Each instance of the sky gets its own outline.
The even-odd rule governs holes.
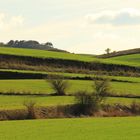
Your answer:
[[[36,40],[41,43],[52,42],[56,48],[63,49],[71,52],[78,53],[99,54],[104,53],[106,48],[110,48],[112,51],[125,50],[125,49],[140,48],[140,0],[0,0],[0,42],[7,42],[10,40]]]

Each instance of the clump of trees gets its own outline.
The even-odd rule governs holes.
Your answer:
[[[26,40],[22,40],[18,41],[18,40],[13,41],[15,40],[11,40],[6,44],[4,45],[16,48],[24,48],[37,49],[46,50],[55,51],[66,52],[66,51],[55,48],[54,47],[53,43],[51,42],[47,42],[43,44],[41,44],[37,41],[32,40],[24,41]]]
[[[19,41],[18,40],[14,41],[15,40],[11,40],[6,44],[11,47],[22,48],[27,48],[36,49],[34,48],[43,49],[47,49],[45,50],[49,49],[53,49],[53,44],[50,42],[48,42],[44,44],[40,44],[39,42],[32,40],[27,41],[23,40]]]

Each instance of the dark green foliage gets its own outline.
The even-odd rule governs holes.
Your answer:
[[[55,48],[54,48],[52,43],[51,42],[47,42],[44,44],[40,44],[39,42],[32,40],[27,41],[23,40],[17,41],[19,40],[13,41],[15,40],[11,40],[6,44],[5,45],[15,48],[26,48],[33,49],[48,50],[62,52],[66,52],[66,51]]]

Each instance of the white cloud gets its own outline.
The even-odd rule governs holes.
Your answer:
[[[24,18],[21,16],[15,16],[13,17],[12,17],[9,23],[14,26],[19,26],[23,25],[24,21]]]
[[[0,31],[2,31],[14,29],[20,27],[22,27],[24,23],[24,18],[21,16],[10,16],[4,13],[0,13]]]
[[[89,23],[94,24],[106,24],[119,26],[124,25],[139,25],[140,23],[140,11],[139,9],[129,8],[125,8],[127,9],[123,9],[116,11],[104,11],[97,13],[87,15],[86,18],[87,19]]]

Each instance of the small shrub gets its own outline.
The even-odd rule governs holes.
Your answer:
[[[26,101],[25,100],[24,105],[27,109],[27,119],[36,119],[35,108],[35,104],[37,104],[33,101]]]
[[[93,86],[94,90],[94,92],[93,93],[98,103],[99,102],[100,103],[105,100],[105,97],[109,94],[110,90],[110,84],[108,79],[105,79],[101,80],[95,80],[95,82]]]
[[[77,93],[76,93],[75,97],[76,101],[76,107],[75,114],[78,115],[82,114],[85,115],[91,115],[98,110],[98,106],[95,96],[91,95],[93,94],[88,93],[85,91],[81,91]]]
[[[109,92],[109,81],[105,79],[101,80],[103,81],[96,80],[94,86],[94,92],[91,94],[90,94],[85,91],[78,92],[75,97],[76,99],[76,106],[77,104],[76,113],[79,114],[89,115],[93,114],[98,111],[101,106],[102,102],[105,100],[106,94],[110,93]]]
[[[68,81],[66,81],[62,79],[54,79],[50,80],[50,82],[51,86],[55,92],[56,95],[61,95],[61,96],[66,94],[66,90],[68,87],[69,86]]]
[[[130,106],[130,111],[135,114],[140,114],[140,103],[138,103],[134,101],[133,101],[131,105]]]

